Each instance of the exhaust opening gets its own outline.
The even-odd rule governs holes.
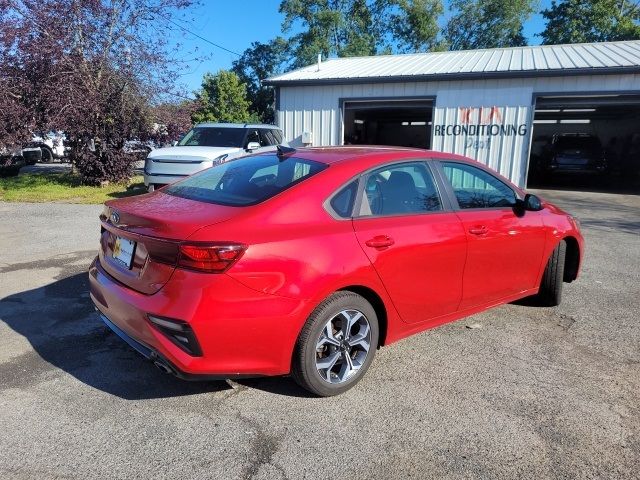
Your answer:
[[[170,374],[173,375],[174,373],[171,368],[157,360],[152,363],[158,368],[158,369],[162,371],[166,374]]]

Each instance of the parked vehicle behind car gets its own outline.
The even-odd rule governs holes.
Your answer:
[[[566,133],[554,135],[550,146],[547,150],[544,159],[543,168],[550,173],[603,173],[607,171],[607,162],[605,156],[605,151],[597,137],[591,134],[575,133]]]
[[[20,148],[14,147],[0,147],[0,176],[3,177],[14,176],[18,175],[21,168],[25,165],[25,161],[22,155]]]
[[[144,174],[144,181],[149,191],[174,182],[213,165],[225,162],[253,153],[268,151],[275,151],[276,146],[283,143],[283,132],[277,127],[272,125],[252,124],[203,123],[195,126],[173,147],[161,148],[150,152],[145,163]]]
[[[23,156],[28,159],[27,163],[32,165],[39,161],[47,163],[57,160],[63,160],[67,155],[69,151],[69,147],[65,144],[66,137],[63,131],[51,131],[44,134],[34,134],[30,141],[23,145]],[[38,150],[42,151],[38,157],[36,152]]]
[[[27,146],[22,149],[22,155],[25,161],[26,165],[34,165],[42,160],[42,149],[38,146]]]
[[[346,391],[362,378],[379,347],[424,330],[530,295],[543,305],[559,304],[563,283],[577,279],[584,242],[576,220],[558,207],[526,192],[478,162],[455,155],[416,149],[360,147],[281,149],[276,153],[253,155],[216,166],[150,194],[107,202],[101,217],[100,250],[89,271],[91,297],[106,325],[164,371],[182,378],[221,378],[291,374],[300,385],[317,395],[328,396]]]

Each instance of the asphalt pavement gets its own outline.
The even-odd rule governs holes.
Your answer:
[[[541,192],[580,218],[588,246],[581,279],[565,287],[563,305],[553,309],[510,304],[418,335],[381,349],[363,381],[347,394],[327,399],[310,397],[289,378],[269,378],[232,382],[186,383],[163,374],[102,326],[89,300],[86,270],[97,249],[100,206],[0,203],[0,478],[263,478],[637,478],[640,467],[640,196],[563,192]]]

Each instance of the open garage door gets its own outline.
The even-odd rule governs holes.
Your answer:
[[[632,193],[640,193],[640,95],[602,95],[598,96],[539,96],[536,101],[527,180],[527,188],[554,188]]]
[[[359,101],[345,101],[343,113],[344,125],[343,144],[383,145],[425,148],[430,147],[433,104],[433,100],[413,99],[374,101],[369,100]]]

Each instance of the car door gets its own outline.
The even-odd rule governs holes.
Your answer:
[[[356,214],[352,220],[357,239],[377,272],[402,319],[409,323],[421,322],[456,311],[462,295],[462,278],[466,253],[466,237],[460,221],[450,207],[448,201],[439,194],[431,171],[426,162],[415,161],[387,165],[365,175],[356,203]]]
[[[463,225],[468,239],[467,256],[464,275],[461,309],[487,304],[535,287],[544,249],[545,237],[541,212],[521,212],[514,208],[518,196],[510,186],[486,170],[468,163],[442,161],[440,170],[449,189],[457,214]]]

